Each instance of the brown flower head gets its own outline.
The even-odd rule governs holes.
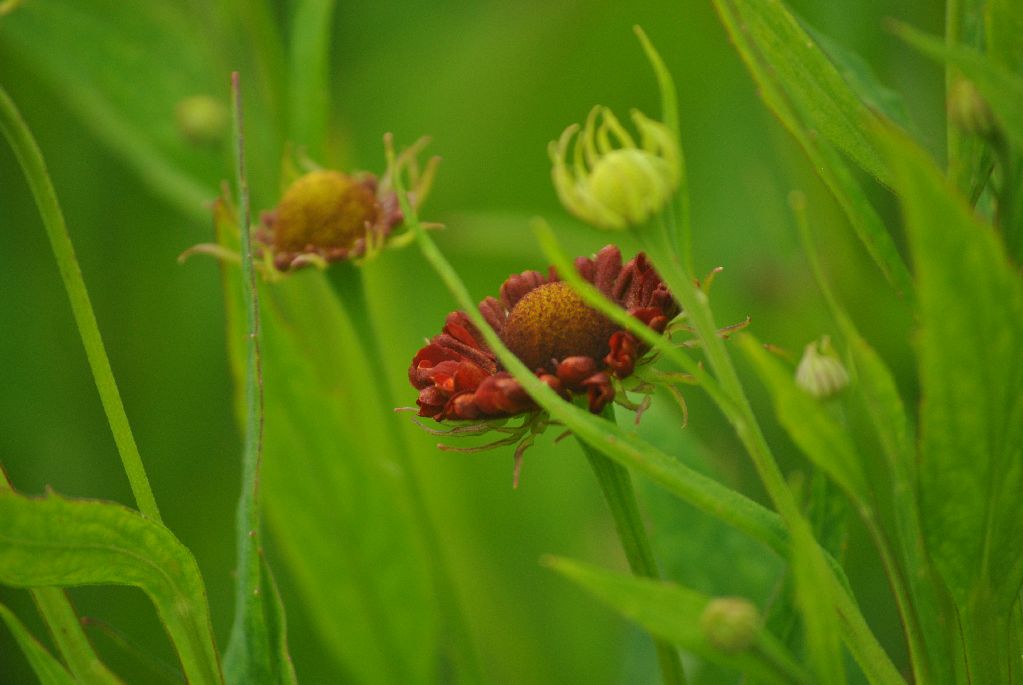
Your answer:
[[[597,413],[616,397],[613,379],[629,377],[646,348],[637,338],[586,304],[551,268],[547,276],[533,270],[509,277],[500,288],[500,299],[489,297],[479,304],[480,312],[509,348],[548,385],[568,400],[577,393],[586,395],[590,411]],[[448,315],[442,334],[434,337],[414,356],[409,371],[410,382],[419,390],[419,416],[448,420],[487,421],[537,411],[536,406],[518,382],[503,368],[465,312],[458,311]],[[681,310],[642,252],[624,265],[618,247],[606,246],[593,258],[579,257],[574,264],[580,275],[636,318],[660,333]]]
[[[420,170],[417,156],[429,141],[424,137],[392,159],[381,178],[367,172],[348,174],[332,170],[318,169],[297,177],[286,190],[275,208],[262,214],[256,237],[263,246],[266,259],[277,270],[285,271],[309,265],[323,267],[338,260],[359,260],[370,257],[384,246],[405,244],[414,237],[409,233],[395,234],[403,222],[394,186],[395,180],[400,174],[409,189],[408,197],[413,207],[418,207],[428,194],[439,158],[433,158]]]
[[[370,174],[354,176],[331,170],[316,170],[303,175],[289,186],[276,208],[262,215],[258,236],[271,253],[274,266],[283,271],[321,261],[329,262],[360,257],[366,253],[368,246],[381,243],[402,219],[394,193],[380,194],[376,177]]]

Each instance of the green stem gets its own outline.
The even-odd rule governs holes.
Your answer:
[[[99,685],[113,685],[122,682],[101,661],[84,633],[81,623],[63,588],[45,587],[31,590],[32,595],[38,609],[49,628],[58,651],[63,658],[70,672],[83,683]]]
[[[594,449],[586,441],[578,440],[592,467],[613,517],[617,533],[630,567],[634,575],[659,580],[659,574],[653,553],[638,506],[629,471]],[[655,639],[655,646],[664,683],[684,685],[685,677],[677,649],[669,642]],[[613,408],[609,404],[602,416],[613,423]]]
[[[404,431],[393,431],[381,437],[385,440],[394,439],[393,448],[388,452],[397,456],[401,469],[406,475],[402,479],[415,521],[419,527],[432,569],[434,588],[446,624],[451,633],[451,649],[459,662],[461,676],[471,683],[485,683],[473,635],[458,597],[456,586],[424,494],[419,486],[420,481]],[[395,407],[389,383],[384,382],[388,376],[381,357],[376,352],[380,347],[375,343],[379,338],[369,308],[362,269],[350,263],[332,264],[327,274],[338,300],[349,316],[353,329],[359,333],[354,341],[370,368],[370,375],[380,380],[382,406]]]
[[[81,272],[54,189],[41,152],[28,127],[7,93],[0,87],[0,127],[13,149],[33,194],[52,248],[71,306],[100,398],[136,502],[141,513],[147,517],[159,522],[161,517],[120,397]]]
[[[261,524],[259,512],[259,477],[263,437],[263,385],[260,346],[260,324],[258,292],[253,264],[249,193],[245,164],[242,106],[238,71],[232,74],[232,105],[234,126],[236,178],[238,197],[242,285],[241,292],[246,305],[246,314],[245,431],[242,465],[242,485],[238,503],[236,528],[237,570],[234,619],[228,645],[224,657],[224,668],[230,679],[237,682],[270,676],[269,658],[270,650],[263,611],[260,552],[261,548]]]
[[[671,239],[672,232],[663,220],[638,233],[660,274],[682,306],[695,330],[711,368],[724,394],[731,402],[721,407],[747,451],[776,509],[790,528],[802,521],[802,515],[764,436],[722,339],[718,335],[706,294],[697,288],[689,276],[682,270],[679,258]],[[856,659],[872,682],[890,685],[904,685],[904,680],[874,636],[848,591],[835,574],[833,567],[829,565],[829,581],[843,629],[843,636]]]

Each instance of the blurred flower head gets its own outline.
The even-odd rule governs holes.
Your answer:
[[[552,163],[552,179],[559,198],[567,210],[584,221],[603,229],[621,229],[644,224],[665,208],[678,187],[680,174],[681,154],[674,132],[664,124],[633,110],[632,118],[639,135],[639,142],[627,131],[608,108],[598,106],[591,111],[584,126],[572,125],[565,130],[558,141],[550,143],[549,152]]]
[[[720,650],[733,653],[742,651],[752,646],[762,626],[762,619],[756,606],[747,599],[739,597],[719,597],[711,600],[706,606],[700,617],[700,629],[708,643]]]
[[[282,272],[313,264],[322,268],[332,262],[342,260],[357,260],[372,256],[386,244],[405,243],[406,239],[397,240],[393,232],[404,222],[392,182],[396,174],[407,174],[409,178],[409,198],[414,206],[421,204],[428,192],[438,160],[432,158],[421,174],[415,157],[427,141],[423,139],[398,156],[382,178],[367,172],[348,174],[333,170],[316,169],[298,177],[286,188],[276,208],[262,214],[256,237],[262,243],[273,266]]]

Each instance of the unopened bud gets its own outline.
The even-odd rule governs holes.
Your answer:
[[[700,628],[705,638],[710,645],[722,651],[733,653],[745,650],[752,646],[762,626],[761,616],[755,605],[747,599],[736,597],[722,597],[713,599],[708,603],[700,617]]]
[[[850,380],[848,374],[831,345],[829,336],[825,336],[819,341],[814,341],[807,345],[796,370],[796,384],[813,397],[819,399],[824,399],[834,396],[848,386]]]
[[[229,113],[227,107],[218,99],[205,95],[195,95],[183,99],[176,104],[175,111],[175,116],[178,129],[181,135],[190,142],[197,145],[215,145],[223,140],[227,132],[229,121]]]
[[[578,125],[569,126],[557,142],[550,143],[549,152],[552,163],[552,179],[560,200],[567,210],[586,222],[605,229],[623,229],[645,223],[666,207],[679,184],[681,157],[675,133],[662,123],[650,119],[634,109],[632,117],[639,135],[638,145],[609,109],[597,106],[591,112],[581,131]]]
[[[986,139],[990,139],[997,134],[998,128],[995,118],[987,102],[971,81],[961,78],[954,81],[949,90],[947,106],[949,119],[960,129],[966,133]]]

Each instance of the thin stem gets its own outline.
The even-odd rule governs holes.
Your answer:
[[[260,349],[260,324],[258,291],[253,263],[249,193],[245,164],[242,105],[238,72],[233,72],[231,81],[235,147],[236,180],[238,196],[242,282],[242,293],[246,306],[246,364],[244,397],[246,417],[242,469],[242,486],[238,504],[236,530],[237,560],[237,575],[234,622],[224,660],[227,673],[237,673],[243,679],[269,676],[269,643],[263,617],[260,551],[261,545],[261,528],[259,512],[259,473],[262,453],[264,416],[263,407],[263,383]]]
[[[161,517],[120,397],[95,316],[59,203],[41,152],[28,127],[7,93],[0,87],[0,127],[13,149],[33,194],[52,248],[71,306],[98,392],[126,474],[139,510],[146,517],[159,522]]]
[[[578,440],[589,462],[598,481],[614,520],[617,533],[630,567],[634,575],[658,580],[660,575],[638,506],[629,471],[594,449],[586,441]],[[685,677],[678,651],[671,643],[655,639],[655,645],[664,684],[685,684]],[[612,406],[608,404],[602,416],[614,423]]]
[[[433,572],[432,577],[438,601],[451,634],[451,644],[461,667],[461,673],[469,682],[480,683],[485,682],[475,645],[475,640],[458,597],[457,589],[426,499],[419,485],[421,481],[417,474],[410,447],[403,431],[388,431],[380,438],[387,440],[394,439],[393,448],[388,452],[398,457],[400,467],[406,476],[402,479],[414,518],[418,524]],[[374,341],[380,340],[369,309],[363,270],[350,263],[339,263],[331,266],[328,272],[329,280],[341,305],[349,315],[353,329],[359,333],[354,341],[370,368],[371,376],[380,380],[381,398],[382,406],[395,407],[383,360],[374,352],[380,348]]]

